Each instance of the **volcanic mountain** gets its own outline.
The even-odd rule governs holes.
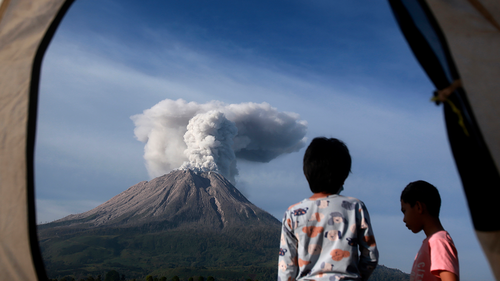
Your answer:
[[[133,186],[92,210],[79,214],[67,216],[50,224],[57,227],[68,228],[121,228],[142,227],[146,226],[159,230],[179,228],[208,228],[212,230],[223,230],[236,227],[251,226],[279,227],[279,221],[271,215],[251,203],[226,179],[222,175],[212,172],[197,173],[191,170],[177,170],[149,181],[143,181]]]
[[[90,276],[104,275],[111,270],[115,270],[129,278],[143,278],[147,275],[172,277],[176,275],[185,280],[194,276],[214,276],[219,281],[257,279],[262,281],[276,280],[277,272],[277,256],[279,248],[280,222],[268,213],[252,204],[227,180],[221,175],[211,172],[197,173],[191,170],[177,170],[148,182],[144,181],[133,186],[92,210],[79,214],[71,215],[56,221],[38,226],[39,241],[48,277],[60,279],[64,277],[74,278],[80,280]],[[379,265],[370,280],[409,280],[409,275],[397,270]]]
[[[227,180],[220,174],[212,172],[195,172],[191,170],[178,170],[151,180],[140,182],[95,208],[84,213],[71,215],[56,221],[38,226],[39,241],[49,277],[61,277],[65,275],[78,273],[83,276],[112,269],[125,273],[129,276],[139,277],[157,270],[177,268],[226,268],[229,272],[242,271],[242,266],[252,266],[260,270],[266,275],[270,273],[274,276],[276,257],[279,247],[280,222],[270,214],[252,204]]]

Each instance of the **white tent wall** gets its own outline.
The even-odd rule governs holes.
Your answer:
[[[445,36],[462,81],[466,93],[483,136],[498,170],[500,166],[500,111],[498,107],[500,102],[500,1],[494,0],[426,0]],[[497,280],[500,280],[500,231],[476,231],[477,235]],[[491,195],[497,194],[498,186],[491,186]],[[496,214],[483,214],[496,220]]]
[[[46,279],[38,247],[34,206],[33,175],[33,157],[39,72],[42,58],[45,51],[43,42],[47,44],[51,37],[46,35],[51,26],[55,29],[57,16],[66,0],[2,0],[0,4],[0,186],[0,280],[19,281]]]
[[[433,0],[427,1],[444,33],[455,62],[461,77],[462,83],[466,91],[477,121],[497,167],[500,168],[500,112],[497,107],[500,103],[499,87],[500,83],[500,26],[494,26],[500,24],[500,2],[491,0],[455,0],[451,1]],[[485,8],[486,14],[481,12],[481,6]],[[490,21],[487,16],[491,16],[494,22]],[[480,6],[473,6],[477,1]]]
[[[68,0],[0,0],[0,280],[42,280],[46,279],[38,247],[34,206],[33,156],[36,122],[39,71],[44,52],[59,22],[72,1]],[[500,103],[500,96],[496,92],[500,83],[500,29],[494,24],[500,22],[500,2],[496,0],[426,0],[432,10],[445,35],[481,131],[498,170],[500,166],[500,111],[496,108]],[[500,231],[481,232],[477,231],[477,235],[489,260],[497,280],[500,280]],[[496,219],[496,214],[485,214],[492,218]]]

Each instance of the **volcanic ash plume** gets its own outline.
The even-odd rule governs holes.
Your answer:
[[[219,111],[209,111],[209,112],[196,115],[189,122],[184,138],[187,148],[184,153],[188,159],[181,167],[181,169],[190,169],[198,171],[215,171],[220,173],[233,182],[235,181],[234,176],[237,174],[235,153],[232,148],[233,144],[233,139],[236,135],[238,131],[234,123],[226,119],[223,113]]]
[[[256,103],[226,104],[216,101],[200,104],[193,102],[187,102],[181,99],[177,100],[166,99],[140,114],[131,117],[136,127],[134,131],[136,138],[145,143],[144,157],[148,171],[151,177],[160,176],[178,168],[206,171],[217,171],[234,183],[235,177],[238,173],[236,165],[236,158],[259,162],[269,162],[280,155],[297,151],[305,145],[305,136],[307,129],[307,122],[300,119],[296,113],[280,112],[275,108],[266,103]]]

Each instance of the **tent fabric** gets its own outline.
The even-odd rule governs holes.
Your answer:
[[[449,100],[461,111],[458,116],[449,103],[444,103],[444,111],[450,143],[462,181],[476,232],[498,280],[500,280],[500,228],[500,222],[494,218],[497,210],[479,200],[486,194],[494,195],[500,184],[499,168],[500,164],[500,111],[494,108],[500,104],[500,95],[495,95],[495,88],[499,85],[500,63],[500,31],[497,26],[500,21],[500,3],[496,0],[388,0],[412,50],[438,90],[445,88],[455,80],[460,78],[463,86],[453,93]],[[34,178],[33,165],[39,74],[43,55],[61,19],[73,1],[69,0],[0,0],[0,213],[0,280],[47,280],[37,241],[34,196]],[[469,135],[464,133],[464,129],[457,121],[462,117]]]
[[[0,280],[47,280],[37,241],[34,199],[33,163],[39,72],[43,55],[57,25],[69,4],[62,0],[3,0],[0,4],[0,148]]]
[[[428,3],[444,33],[450,46],[450,50],[461,75],[463,84],[480,129],[494,161],[497,174],[500,167],[500,111],[497,107],[500,103],[499,89],[500,85],[500,31],[498,24],[500,20],[500,2],[493,0],[463,0],[445,1],[429,0]],[[500,280],[500,222],[496,218],[497,210],[493,210],[487,218],[493,227],[480,229],[476,228],[476,234],[489,261],[492,269],[497,280]],[[500,188],[500,182],[492,180],[485,182],[486,186],[482,187],[476,186],[482,184],[476,180],[482,174],[472,176],[471,181],[476,179],[474,194],[490,194],[495,196]],[[485,204],[481,201],[477,207]],[[483,214],[488,211],[483,209]]]
[[[461,0],[447,1],[429,0],[428,3],[446,37],[452,54],[461,76],[464,87],[467,91],[467,95],[486,143],[496,164],[496,169],[500,168],[500,112],[497,107],[500,103],[499,87],[500,65],[500,30],[494,23],[500,23],[500,2],[495,0]],[[485,9],[486,13],[481,12],[481,6]],[[488,15],[492,16],[493,22],[488,19]]]
[[[497,279],[500,279],[500,269],[497,265],[500,261],[500,221],[493,219],[498,211],[494,204],[484,204],[484,194],[495,194],[500,187],[500,177],[498,168],[500,167],[500,112],[494,108],[500,104],[500,96],[495,94],[495,87],[499,86],[500,64],[500,30],[498,26],[500,14],[500,2],[477,0],[427,0],[389,0],[400,27],[417,59],[438,90],[444,89],[459,78],[463,86],[455,91],[444,105],[444,111],[449,141],[461,179],[476,233]]]

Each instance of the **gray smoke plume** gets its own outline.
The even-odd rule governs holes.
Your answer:
[[[157,177],[178,168],[185,169],[189,168],[204,171],[217,171],[234,183],[238,171],[236,165],[237,158],[258,162],[268,162],[283,154],[295,152],[305,146],[305,136],[307,129],[307,122],[299,119],[299,115],[294,113],[280,112],[275,108],[266,103],[253,103],[227,104],[217,101],[213,101],[203,104],[192,102],[187,102],[181,99],[175,100],[166,99],[140,114],[131,117],[136,127],[134,131],[136,138],[145,143],[144,157],[148,171],[151,177]]]
[[[222,112],[214,110],[194,116],[189,122],[184,138],[187,148],[184,153],[188,159],[179,169],[190,169],[198,171],[216,171],[223,175],[231,181],[235,182],[234,176],[237,175],[236,162],[235,154],[232,148],[233,144],[233,139],[236,135],[238,131],[234,123],[226,119]]]

